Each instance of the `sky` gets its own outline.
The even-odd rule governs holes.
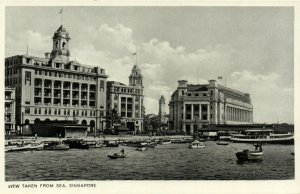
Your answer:
[[[144,103],[146,110],[146,114],[158,114],[158,101],[161,95],[164,95],[168,104],[171,95],[177,88],[178,80],[185,79],[191,84],[206,84],[208,80],[223,76],[223,79],[217,81],[224,86],[226,76],[226,86],[250,94],[254,110],[254,123],[274,123],[279,122],[294,123],[294,12],[293,7],[131,7],[28,7],[6,7],[5,20],[5,57],[26,53],[26,45],[28,45],[30,55],[43,57],[45,52],[51,51],[53,34],[61,24],[60,8],[63,8],[62,22],[71,36],[70,47],[71,59],[86,64],[105,68],[110,80],[119,81],[128,85],[128,78],[136,59],[132,54],[137,50],[138,64],[144,77]],[[166,109],[168,114],[168,105]]]

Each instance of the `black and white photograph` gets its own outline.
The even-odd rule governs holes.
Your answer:
[[[43,6],[8,5],[4,7],[4,28],[3,75],[4,104],[3,156],[4,180],[8,187],[25,188],[57,187],[68,188],[93,188],[98,182],[109,181],[164,181],[229,181],[258,181],[295,181],[295,138],[296,129],[294,125],[295,85],[295,8],[291,6],[139,6],[100,6],[47,5]],[[37,181],[48,183],[42,186]]]

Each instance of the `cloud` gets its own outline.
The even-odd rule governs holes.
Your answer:
[[[264,123],[265,122],[270,123],[276,121],[278,116],[279,122],[284,122],[293,123],[294,107],[294,88],[287,85],[283,85],[281,77],[283,77],[277,73],[271,72],[267,74],[258,74],[248,71],[243,71],[239,72],[233,72],[229,77],[227,86],[231,87],[244,92],[250,93],[252,101],[254,108],[254,122]]]
[[[28,51],[30,55],[39,56],[43,56],[45,52],[48,52],[52,47],[52,37],[48,36],[45,36],[37,32],[36,32],[29,30],[28,31],[22,32],[12,32],[7,34],[6,37],[6,44],[5,55],[8,56],[12,56],[18,54],[25,54],[27,49],[26,48],[28,44]]]

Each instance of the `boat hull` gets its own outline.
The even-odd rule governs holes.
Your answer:
[[[292,144],[294,143],[294,139],[293,137],[281,138],[275,138],[271,139],[265,138],[251,139],[247,139],[232,137],[231,140],[232,142],[237,143],[260,143],[277,144]]]
[[[258,152],[248,151],[244,151],[242,152],[238,152],[237,151],[236,156],[239,161],[262,161],[263,159],[263,152]]]

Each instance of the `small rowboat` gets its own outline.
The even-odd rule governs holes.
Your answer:
[[[136,149],[139,151],[145,151],[146,149],[146,147],[140,147]]]
[[[193,141],[189,146],[189,148],[196,149],[198,149],[205,148],[205,147],[204,143],[197,140]]]
[[[127,157],[123,154],[114,153],[113,155],[108,155],[109,158],[112,159],[124,158]]]
[[[253,151],[249,151],[248,149],[244,150],[242,152],[238,152],[237,151],[236,156],[239,161],[248,161],[252,162],[252,161],[256,162],[254,161],[259,161],[263,160],[263,153],[262,146],[258,144],[255,144],[257,145],[253,145],[255,146],[255,150]]]

